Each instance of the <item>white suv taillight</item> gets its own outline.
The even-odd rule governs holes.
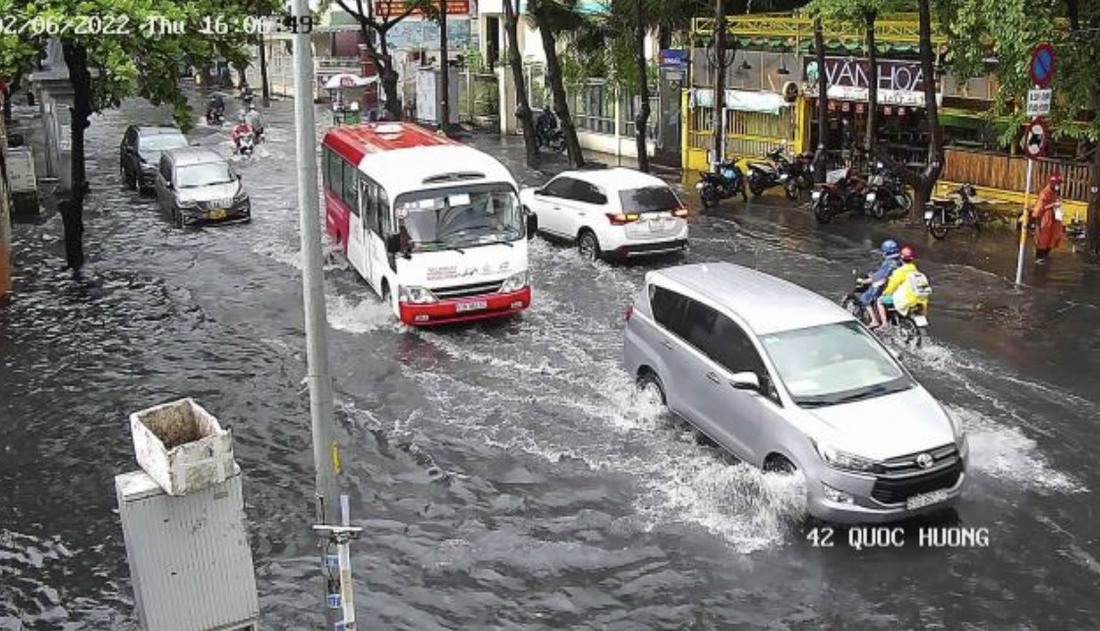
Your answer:
[[[612,225],[624,225],[638,220],[640,216],[638,213],[621,213],[617,214],[607,213],[606,215]]]

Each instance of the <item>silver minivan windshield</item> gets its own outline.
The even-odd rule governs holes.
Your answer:
[[[226,162],[207,162],[179,167],[177,171],[177,188],[190,188],[231,183],[235,179]]]
[[[854,321],[829,324],[760,336],[761,342],[775,367],[780,379],[796,404],[805,407],[820,407],[880,396],[908,389],[914,386],[913,380],[907,375],[889,352],[860,325]]]

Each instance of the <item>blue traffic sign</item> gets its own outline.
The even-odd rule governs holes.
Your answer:
[[[1043,43],[1038,45],[1033,49],[1031,59],[1029,66],[1029,73],[1031,78],[1034,83],[1042,88],[1046,88],[1053,78],[1055,67],[1055,52],[1053,47],[1048,43]]]

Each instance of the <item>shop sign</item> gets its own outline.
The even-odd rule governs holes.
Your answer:
[[[920,107],[924,104],[924,80],[920,62],[881,59],[878,63],[878,100],[880,104],[902,105]],[[869,61],[861,58],[826,57],[824,70],[829,87],[828,94],[829,98],[866,101],[869,84]],[[805,57],[803,61],[805,91],[814,97],[817,93],[818,65],[814,57]]]

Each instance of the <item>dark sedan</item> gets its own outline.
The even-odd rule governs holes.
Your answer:
[[[132,125],[128,127],[120,144],[120,172],[127,187],[132,189],[136,188],[143,192],[153,190],[157,167],[162,152],[171,149],[190,146],[188,140],[177,127],[167,125],[149,126]]]

